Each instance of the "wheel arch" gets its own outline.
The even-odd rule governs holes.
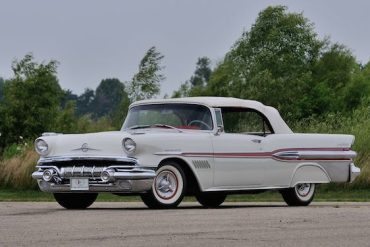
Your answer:
[[[158,168],[165,164],[167,162],[174,162],[178,164],[182,167],[185,174],[187,181],[186,195],[193,195],[200,191],[201,191],[201,185],[197,176],[191,165],[188,164],[188,162],[181,158],[177,157],[168,157],[162,160],[161,160],[158,166]]]
[[[328,183],[331,181],[330,177],[324,168],[320,165],[316,163],[302,163],[296,167],[293,173],[291,178],[290,187],[293,187],[300,183],[313,183],[317,184],[322,183]]]

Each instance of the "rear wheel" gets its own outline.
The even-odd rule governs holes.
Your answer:
[[[97,193],[53,193],[54,197],[57,202],[63,207],[67,209],[85,209],[92,205],[95,201],[98,195]]]
[[[226,198],[226,194],[218,193],[200,193],[196,194],[196,196],[197,201],[203,206],[209,208],[214,208],[219,206],[224,202]]]
[[[281,193],[285,202],[290,206],[305,206],[309,205],[312,201],[314,197],[315,193],[315,184],[309,183],[303,183],[301,184],[297,184],[295,187],[286,189],[281,191]]]
[[[150,208],[162,209],[173,208],[177,207],[182,200],[184,196],[186,187],[186,179],[185,174],[183,170],[180,165],[175,162],[167,162],[157,170],[156,174],[152,187],[150,191],[141,195],[143,202]]]

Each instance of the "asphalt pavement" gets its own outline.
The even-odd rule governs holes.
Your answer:
[[[182,203],[178,209],[168,210],[151,210],[146,208],[142,202],[130,202],[96,203],[86,210],[65,210],[56,203],[50,202],[0,202],[0,246],[136,246],[184,246],[188,247],[227,246],[316,246],[370,246],[370,203],[314,203],[307,207],[289,207],[281,203],[226,203],[218,209],[205,209],[195,202]]]

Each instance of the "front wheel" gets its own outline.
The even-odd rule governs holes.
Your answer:
[[[95,201],[98,195],[97,193],[53,193],[54,197],[57,202],[63,207],[67,209],[85,209],[92,205]]]
[[[309,205],[312,201],[314,197],[315,193],[315,184],[311,183],[303,183],[301,184],[297,184],[295,187],[286,189],[281,191],[280,193],[281,193],[285,202],[290,206],[305,206]]]
[[[215,208],[219,206],[224,202],[226,198],[226,194],[218,193],[203,193],[205,192],[196,194],[196,198],[199,203],[203,206],[209,208]]]
[[[167,162],[157,170],[156,175],[152,187],[150,191],[140,195],[143,201],[149,208],[162,209],[175,208],[182,200],[184,196],[186,188],[186,179],[185,174],[183,170],[180,165],[174,162]]]

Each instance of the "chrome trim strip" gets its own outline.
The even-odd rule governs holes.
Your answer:
[[[226,158],[272,158],[281,161],[309,160],[330,160],[347,161],[356,157],[357,153],[351,150],[290,150],[282,151],[276,150],[278,151],[267,152],[245,153],[200,153],[202,152],[195,153],[189,152],[171,151],[157,152],[153,154],[160,156],[168,156],[175,155],[173,156],[194,157],[203,157]]]
[[[50,157],[41,157],[38,162],[38,163],[42,163],[61,162],[65,161],[84,160],[90,160],[109,161],[114,161],[129,162],[133,162],[137,163],[137,160],[134,158],[125,157],[119,156],[54,156]]]
[[[156,155],[161,156],[174,155],[180,155],[184,154],[180,151],[165,151],[163,152],[157,152],[153,154]]]
[[[272,156],[278,159],[288,160],[307,159],[319,160],[322,159],[352,159],[356,157],[357,153],[351,150],[347,151],[285,151],[279,152],[272,154]]]
[[[285,186],[266,186],[264,187],[260,185],[255,185],[255,187],[251,186],[250,187],[240,186],[233,186],[227,187],[229,186],[216,187],[212,187],[205,190],[204,190],[205,192],[222,191],[239,191],[258,190],[265,190],[270,189],[268,190],[275,189],[280,189],[289,188],[289,185]]]

